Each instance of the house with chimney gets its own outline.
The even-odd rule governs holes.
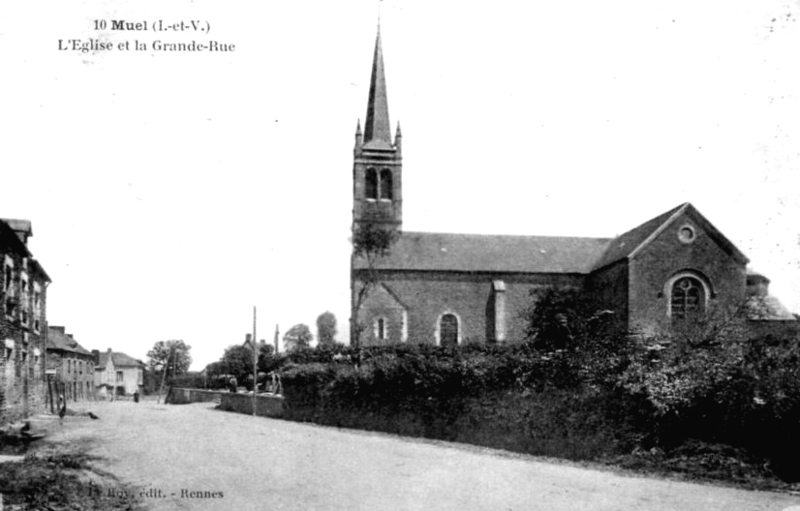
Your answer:
[[[137,392],[142,393],[144,382],[144,372],[145,364],[141,361],[133,358],[123,352],[114,352],[109,348],[106,352],[92,351],[95,360],[94,371],[94,381],[97,399],[114,399],[120,397],[131,396]]]
[[[52,386],[54,392],[62,393],[67,401],[76,401],[93,400],[95,396],[95,382],[94,357],[91,351],[87,350],[74,339],[73,335],[66,332],[64,326],[49,326],[46,344],[46,369],[49,380],[48,384]]]
[[[403,231],[403,138],[398,124],[392,137],[380,31],[375,41],[365,125],[357,124],[354,146],[352,228],[355,235],[361,228],[400,232],[400,236],[387,252],[371,258],[354,252],[351,258],[351,314],[353,342],[365,345],[412,342],[442,345],[523,341],[527,332],[523,313],[535,300],[535,291],[549,288],[578,290],[590,297],[620,330],[647,336],[667,332],[694,319],[746,312],[748,325],[766,331],[798,322],[768,291],[769,279],[748,268],[749,259],[691,203],[681,204],[616,236],[600,238],[566,236],[492,235]]]
[[[44,410],[46,397],[45,372],[45,343],[47,332],[46,305],[46,294],[50,279],[42,266],[33,256],[28,246],[28,239],[33,236],[32,226],[30,220],[12,219],[0,219],[0,263],[2,267],[0,280],[0,423],[13,421]]]

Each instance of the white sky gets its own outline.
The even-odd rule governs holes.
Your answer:
[[[191,345],[196,370],[219,358],[226,346],[240,342],[252,327],[252,306],[259,307],[258,338],[271,339],[277,322],[282,333],[297,322],[313,323],[325,309],[336,313],[344,341],[348,314],[352,149],[356,120],[364,118],[378,7],[375,0],[283,2],[195,0],[65,1],[17,0],[0,2],[0,160],[2,196],[0,217],[31,219],[35,230],[29,246],[54,280],[48,291],[49,324],[64,325],[88,350],[112,348],[142,359],[156,341],[179,338]],[[612,237],[689,200],[751,259],[751,267],[772,278],[771,290],[794,312],[800,311],[800,26],[799,0],[496,2],[388,0],[382,4],[382,28],[391,122],[401,121],[404,138],[404,229],[425,231]],[[237,52],[226,54],[82,53],[58,50],[58,39],[93,38],[110,41],[213,40],[237,44]],[[92,31],[92,19],[209,21],[211,34],[100,33]]]

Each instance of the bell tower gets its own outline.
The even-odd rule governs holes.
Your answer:
[[[380,31],[379,27],[375,45],[366,117],[363,132],[358,122],[355,138],[353,176],[354,203],[353,208],[353,229],[364,223],[370,223],[388,228],[400,229],[402,225],[402,166],[401,143],[402,138],[399,123],[392,143]]]

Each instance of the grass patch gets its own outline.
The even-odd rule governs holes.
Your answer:
[[[691,440],[668,452],[655,448],[648,450],[636,450],[630,454],[604,457],[598,460],[603,463],[646,474],[671,477],[691,481],[720,483],[751,490],[782,491],[797,492],[800,488],[800,484],[783,482],[773,473],[767,461],[748,454],[746,450],[722,444],[713,444],[695,440]]]
[[[93,467],[92,463],[96,458],[86,454],[84,446],[77,445],[69,446],[45,443],[29,450],[21,462],[0,463],[0,490],[5,510],[33,510],[52,511],[83,510],[140,511],[146,509],[132,488],[121,483],[111,475]]]

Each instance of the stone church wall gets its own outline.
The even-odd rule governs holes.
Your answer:
[[[380,284],[370,292],[360,310],[358,319],[365,329],[360,336],[363,343],[369,345],[382,345],[402,342],[406,334],[405,320],[406,316],[405,308],[384,285]],[[384,319],[384,331],[382,339],[378,331],[378,319]]]
[[[640,253],[635,256],[630,263],[630,317],[632,328],[646,334],[666,330],[670,325],[668,310],[670,290],[665,288],[670,279],[678,273],[685,271],[695,272],[706,280],[712,291],[708,299],[708,313],[713,315],[732,312],[743,304],[745,297],[746,281],[745,264],[738,262],[713,239],[712,235],[691,219],[685,216],[672,223],[662,232]],[[686,225],[691,225],[697,235],[690,243],[679,241],[679,230]]]
[[[505,289],[505,342],[517,342],[524,338],[525,323],[521,315],[532,303],[531,288],[544,288],[552,285],[579,287],[583,285],[583,276],[578,275],[512,274],[501,275],[495,274],[456,272],[396,272],[383,278],[383,284],[401,303],[414,305],[407,313],[407,342],[436,344],[438,323],[442,315],[448,313],[455,314],[459,321],[460,344],[494,341],[494,322],[493,281],[503,281]],[[374,340],[366,336],[361,339],[367,344],[375,344]],[[373,328],[371,323],[366,323],[368,331]],[[362,308],[369,311],[370,305]]]

